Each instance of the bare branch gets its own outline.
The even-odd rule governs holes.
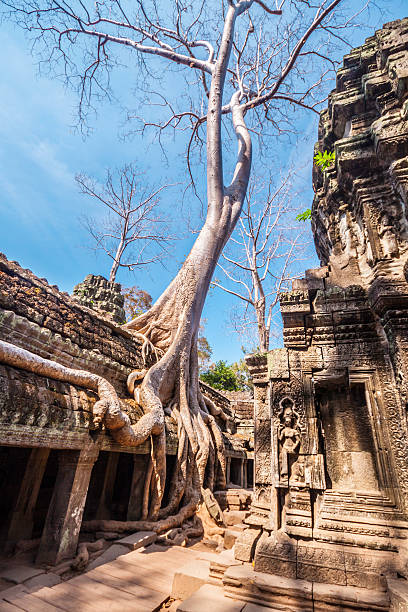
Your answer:
[[[113,213],[113,218],[109,217],[97,224],[92,220],[87,220],[86,226],[96,245],[96,249],[101,249],[113,260],[109,280],[114,283],[117,272],[120,267],[133,270],[139,266],[145,266],[161,260],[168,254],[168,246],[175,237],[170,234],[168,226],[159,210],[159,194],[165,189],[173,185],[164,185],[147,193],[148,188],[140,183],[145,178],[130,165],[116,172],[115,177],[108,169],[105,183],[102,188],[96,186],[95,181],[83,175],[78,175],[76,179],[82,193],[93,198]],[[150,254],[153,248],[155,252]]]

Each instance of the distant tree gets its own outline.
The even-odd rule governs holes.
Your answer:
[[[130,321],[141,314],[149,310],[152,305],[152,298],[150,294],[136,286],[125,288],[122,290],[125,300],[124,307],[126,315],[126,320]]]
[[[297,195],[294,191],[294,175],[291,170],[278,184],[272,177],[264,183],[258,179],[249,184],[246,200],[236,230],[223,252],[218,267],[223,273],[223,281],[216,277],[211,284],[239,299],[245,308],[239,309],[238,324],[234,326],[241,336],[247,336],[255,328],[260,352],[267,352],[269,347],[272,319],[281,292],[288,289],[292,280],[296,277],[295,263],[304,257],[305,243],[298,225],[292,226],[294,206],[293,201]]]
[[[131,270],[161,260],[167,253],[167,247],[171,240],[169,229],[159,208],[160,199],[159,194],[168,185],[152,190],[147,183],[143,174],[139,172],[131,165],[126,165],[121,169],[114,172],[107,170],[105,183],[102,187],[98,186],[95,180],[83,174],[77,175],[76,180],[82,193],[93,198],[107,210],[107,217],[98,223],[94,218],[85,217],[85,224],[88,231],[94,240],[96,249],[102,249],[113,261],[108,281],[114,282],[119,268],[122,267]]]
[[[199,371],[201,372],[205,370],[209,367],[210,363],[210,359],[213,351],[207,339],[204,334],[205,330],[205,324],[206,320],[202,318],[200,325],[198,335],[197,345],[198,357],[198,361]]]
[[[250,374],[249,370],[244,358],[241,358],[240,360],[232,364],[231,367],[236,376],[237,380],[240,390],[247,391],[253,396],[253,385],[252,378]]]
[[[238,379],[231,365],[227,365],[226,361],[220,360],[214,364],[206,371],[200,375],[201,380],[216,389],[228,391],[236,391],[240,390]]]

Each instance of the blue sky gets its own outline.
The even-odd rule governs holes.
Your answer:
[[[0,250],[13,260],[68,292],[89,273],[109,275],[109,262],[103,254],[97,256],[88,247],[90,240],[79,219],[84,213],[98,216],[99,212],[80,194],[74,181],[75,173],[84,172],[102,180],[106,168],[134,161],[150,176],[174,183],[183,180],[182,148],[176,143],[172,150],[172,157],[168,167],[150,138],[121,139],[123,117],[117,105],[98,107],[98,117],[92,121],[92,134],[85,139],[73,128],[77,96],[55,79],[38,78],[34,59],[29,52],[29,44],[23,33],[5,22],[0,28],[2,42],[0,96]],[[210,290],[203,315],[207,319],[206,335],[214,351],[213,358],[234,361],[241,357],[241,340],[230,330],[229,313],[235,299],[217,290]],[[120,272],[117,280],[127,286],[137,284],[157,298],[176,272],[194,237],[186,232],[184,238],[177,243],[174,254],[166,263],[166,268],[158,266],[132,273]],[[370,18],[374,28],[383,22],[408,15],[408,0],[392,0],[378,4],[387,7],[387,12],[374,8]],[[292,159],[311,159],[317,132],[316,117],[311,116],[304,120],[303,129],[305,136],[300,149],[291,152]],[[187,227],[184,217],[189,209],[189,202],[180,210],[177,206],[181,199],[182,187],[174,187],[164,198],[164,205],[177,226]],[[301,199],[307,209],[312,203],[310,164],[306,164],[302,176],[306,186]],[[369,32],[354,31],[352,45],[361,44]],[[192,219],[197,222],[200,207],[197,201],[193,206]],[[317,266],[318,262],[311,252],[305,267]],[[117,75],[117,86],[126,84],[126,74],[122,72]],[[287,158],[287,150],[282,150],[282,157]]]

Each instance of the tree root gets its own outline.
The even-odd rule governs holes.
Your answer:
[[[233,417],[232,417],[224,412],[220,407],[215,406],[215,405],[211,399],[207,397],[203,394],[203,398],[206,405],[210,413],[213,417],[217,417],[221,418],[228,426],[232,421],[233,423]]]
[[[81,571],[85,569],[88,564],[89,560],[89,552],[94,552],[99,551],[103,549],[105,543],[105,539],[99,539],[93,542],[84,542],[79,544],[77,552],[77,555],[73,561],[70,566],[73,570],[77,571]]]
[[[139,531],[153,531],[160,534],[169,530],[175,527],[179,527],[183,522],[195,514],[200,499],[194,499],[184,506],[177,514],[158,521],[133,521],[97,520],[84,521],[82,524],[82,531],[87,532],[97,532],[114,531],[118,533],[134,532]]]
[[[192,521],[185,522],[181,527],[170,530],[157,538],[156,543],[161,544],[168,546],[185,546],[193,539],[203,536],[204,530],[201,522],[197,515],[196,515]]]
[[[142,329],[138,328],[138,321],[134,319],[129,327],[135,335],[143,340],[143,360],[153,353],[158,361],[148,370],[132,372],[128,378],[128,388],[145,412],[136,424],[132,425],[112,385],[105,379],[93,373],[66,367],[8,343],[0,341],[0,361],[45,376],[87,388],[97,392],[99,397],[93,408],[94,421],[97,426],[104,424],[116,442],[125,446],[137,446],[150,438],[151,457],[146,475],[142,507],[142,518],[138,521],[122,521],[98,520],[83,522],[83,530],[90,532],[112,532],[119,533],[146,530],[162,534],[174,529],[182,531],[173,532],[175,541],[188,541],[183,524],[195,515],[204,489],[224,488],[226,467],[224,442],[217,418],[227,423],[230,417],[203,397],[198,384],[197,331],[188,325],[181,311],[177,315],[167,310],[163,316],[167,319],[164,325],[153,321],[150,326],[147,314],[142,316],[146,324]],[[164,413],[164,405],[177,424],[179,442],[176,463],[172,477],[167,507],[161,508],[166,478],[166,443]],[[190,280],[182,274],[179,290],[173,293],[173,307],[178,308],[179,291],[189,286]],[[73,565],[81,567],[89,556],[88,547],[82,546]],[[193,524],[191,533],[202,533],[202,527]],[[160,338],[161,330],[167,339],[167,330],[171,330],[168,342]],[[191,267],[194,283],[196,268]]]
[[[148,362],[150,355],[154,355],[157,362],[164,355],[164,351],[156,346],[142,333],[133,331],[133,335],[138,338],[142,340],[142,359],[145,366]]]
[[[158,435],[164,431],[164,413],[161,407],[156,404],[145,414],[141,418],[135,425],[131,425],[128,415],[122,411],[120,401],[113,386],[105,379],[98,375],[86,371],[69,368],[51,360],[45,359],[31,352],[4,341],[0,340],[0,362],[40,375],[93,390],[98,393],[100,398],[93,407],[93,416],[94,424],[99,427],[103,420],[107,428],[116,442],[129,446],[138,446],[148,439],[150,435]]]

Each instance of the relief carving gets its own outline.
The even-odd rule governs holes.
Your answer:
[[[281,410],[279,415],[280,423],[278,431],[279,447],[279,464],[280,476],[282,480],[287,480],[289,476],[290,463],[298,455],[301,437],[301,431],[299,423],[299,416],[295,410],[293,400],[287,397],[283,399],[280,403]],[[299,463],[296,472],[299,476],[301,469]]]

